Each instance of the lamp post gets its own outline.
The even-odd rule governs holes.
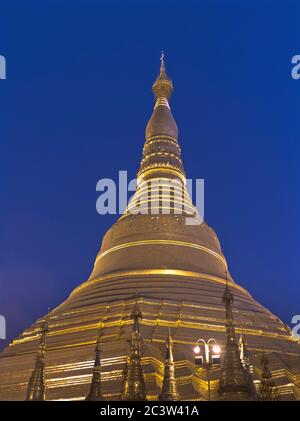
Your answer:
[[[212,338],[207,341],[201,338],[197,340],[196,345],[194,348],[195,358],[195,363],[197,366],[201,366],[206,369],[207,374],[208,390],[208,400],[211,401],[210,380],[210,368],[214,365],[220,365],[220,357],[221,349],[219,345],[217,345],[216,340]],[[200,344],[203,344],[204,350],[203,355],[201,352]]]

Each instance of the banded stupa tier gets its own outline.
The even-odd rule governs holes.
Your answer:
[[[223,354],[226,349],[226,314],[222,299],[226,282],[227,264],[215,232],[204,222],[198,225],[186,225],[186,218],[196,216],[196,210],[186,190],[185,177],[178,141],[178,130],[168,102],[174,88],[162,60],[160,73],[153,85],[155,107],[146,129],[146,140],[139,172],[137,190],[125,212],[105,235],[89,279],[77,287],[63,303],[49,314],[47,320],[47,338],[43,337],[45,394],[47,400],[84,400],[88,396],[95,370],[100,364],[95,358],[101,323],[101,399],[110,400],[121,399],[128,380],[128,372],[132,358],[133,312],[137,304],[142,316],[139,320],[139,356],[148,400],[159,399],[162,389],[166,360],[165,342],[170,332],[172,339],[172,356],[175,367],[176,391],[181,400],[206,400],[208,396],[207,371],[194,365],[193,347],[198,338],[208,339],[212,337],[221,345]],[[234,305],[232,311],[237,339],[243,332],[243,339],[247,344],[247,357],[253,366],[253,377],[258,389],[262,371],[262,353],[268,357],[268,368],[281,399],[300,399],[300,345],[293,339],[290,329],[268,310],[261,305],[241,286],[228,275],[228,285],[234,297]],[[28,328],[0,354],[0,400],[26,400],[29,380],[32,376],[40,346],[45,315]],[[211,399],[218,399],[220,367],[212,367],[210,374]],[[165,206],[170,194],[171,207]]]

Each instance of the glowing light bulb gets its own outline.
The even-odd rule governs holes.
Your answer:
[[[220,346],[219,346],[215,344],[212,349],[214,354],[220,354],[221,350]]]
[[[200,348],[198,345],[194,347],[194,352],[195,354],[199,354],[200,352]]]

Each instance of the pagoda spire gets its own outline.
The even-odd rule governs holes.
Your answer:
[[[158,398],[159,401],[179,401],[179,395],[177,391],[177,388],[175,376],[175,369],[173,355],[173,341],[169,330],[169,333],[166,342],[166,355],[164,365],[164,376],[163,381],[162,390]]]
[[[241,360],[238,346],[235,335],[235,329],[233,321],[233,310],[232,310],[234,298],[229,288],[228,282],[227,271],[226,272],[226,285],[222,300],[223,304],[225,304],[226,314],[226,342],[224,355],[222,361],[221,374],[218,393],[219,393],[220,400],[232,401],[239,400],[254,400],[255,398],[253,391],[254,388],[252,379],[247,372],[243,365]]]
[[[85,400],[90,401],[103,401],[105,400],[102,394],[101,377],[101,327],[100,327],[96,346],[95,351],[95,357],[93,370],[92,379],[89,392]]]
[[[130,317],[133,321],[133,324],[130,347],[130,358],[127,367],[126,366],[125,378],[123,386],[123,391],[121,397],[122,400],[131,401],[146,401],[146,390],[142,367],[141,362],[141,350],[140,352],[141,345],[140,324],[139,322],[142,318],[142,314],[139,308],[138,304],[137,299]]]
[[[153,112],[146,128],[146,140],[143,152],[143,157],[138,174],[139,179],[157,178],[159,176],[164,176],[168,178],[178,178],[182,180],[185,178],[180,149],[178,142],[178,129],[170,109],[169,100],[173,91],[173,85],[172,80],[168,77],[166,72],[165,57],[163,51],[160,60],[160,69],[159,74],[152,86],[152,90],[155,98],[155,102]]]
[[[280,396],[272,378],[272,376],[271,372],[269,368],[269,361],[266,355],[264,349],[263,352],[261,359],[262,369],[261,377],[261,381],[259,389],[260,393],[259,400],[262,401],[276,401],[280,400]]]
[[[46,337],[49,330],[48,322],[49,316],[49,310],[44,322],[41,327],[41,336],[36,358],[35,366],[33,371],[29,380],[26,399],[28,401],[45,401],[45,373],[44,375],[45,367],[45,361],[46,341]]]
[[[155,102],[152,114],[148,122],[145,135],[146,139],[143,150],[143,154],[139,170],[137,176],[137,189],[124,213],[127,216],[133,214],[173,214],[196,217],[197,210],[193,203],[188,191],[186,184],[186,179],[181,156],[181,151],[178,140],[178,129],[170,108],[169,100],[173,91],[173,83],[167,74],[164,54],[163,51],[160,60],[160,68],[159,73],[152,86],[152,90],[155,98]]]

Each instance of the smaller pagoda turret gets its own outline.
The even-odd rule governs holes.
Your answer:
[[[45,363],[46,341],[46,337],[49,330],[48,322],[49,316],[49,311],[44,322],[41,327],[41,334],[39,346],[37,353],[34,369],[29,380],[26,398],[27,401],[45,401]]]
[[[101,327],[99,330],[95,351],[95,357],[93,370],[92,379],[89,392],[86,398],[86,401],[103,401],[105,400],[102,394],[101,375]]]
[[[261,359],[262,369],[261,377],[261,381],[259,389],[260,394],[259,399],[261,401],[276,401],[280,400],[280,396],[277,387],[276,387],[272,378],[272,374],[269,368],[269,361],[264,351],[263,352]]]
[[[221,374],[218,393],[220,400],[227,401],[244,400],[248,401],[255,400],[254,387],[252,378],[243,365],[241,359],[238,345],[236,340],[234,323],[233,322],[233,304],[234,298],[229,288],[228,282],[227,271],[226,272],[226,285],[222,300],[223,304],[225,304],[226,314],[226,342],[224,355],[222,359]]]
[[[163,379],[162,390],[158,398],[159,401],[179,401],[179,395],[177,389],[175,374],[175,369],[173,355],[173,341],[169,330],[169,333],[166,342],[166,355],[164,365],[164,375]]]
[[[136,298],[136,302],[132,311],[130,317],[133,321],[133,325],[130,344],[130,356],[125,372],[125,377],[123,385],[123,391],[121,397],[122,400],[129,401],[146,401],[146,390],[142,367],[141,360],[141,344],[140,325],[140,321],[142,318],[142,314],[139,308],[138,303]]]

